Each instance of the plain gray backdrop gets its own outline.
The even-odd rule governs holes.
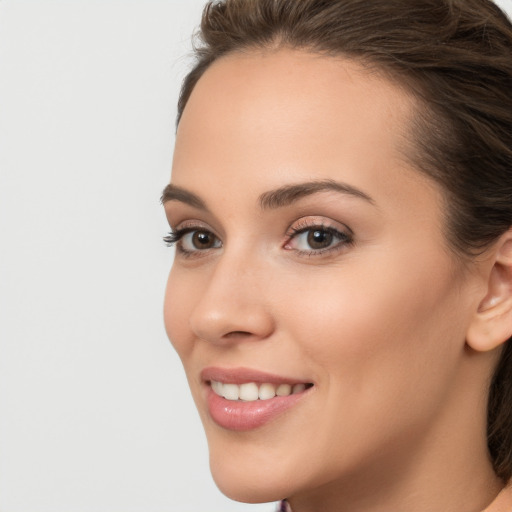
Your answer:
[[[173,145],[175,108],[180,84],[189,63],[190,36],[200,17],[203,0],[0,0],[0,512],[193,512],[272,511],[274,505],[246,505],[232,502],[220,494],[210,478],[205,438],[178,359],[165,336],[162,318],[162,300],[173,253],[160,240],[168,231],[158,198],[169,178]],[[512,0],[501,0],[500,4],[512,12]]]

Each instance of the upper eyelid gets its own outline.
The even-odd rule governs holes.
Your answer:
[[[174,237],[181,238],[189,233],[197,231],[201,232],[202,231],[207,232],[213,235],[217,239],[221,240],[221,238],[217,235],[215,231],[208,227],[195,225],[193,226],[186,226],[174,228],[171,228]]]
[[[218,247],[214,247],[203,249],[185,250],[182,246],[184,238],[188,235],[197,231],[201,232],[201,231],[210,233],[222,246],[222,241],[212,230],[200,227],[201,226],[185,226],[177,229],[173,228],[168,236],[164,238],[164,242],[169,246],[176,246],[177,250],[177,255],[182,254],[180,255],[186,256],[199,255],[199,253],[206,253],[213,249],[218,249]]]
[[[289,235],[301,230],[305,231],[316,228],[330,229],[341,232],[347,232],[346,234],[353,236],[354,234],[353,230],[347,225],[341,222],[331,219],[323,217],[322,218],[316,217],[306,217],[299,219],[291,224],[287,231]]]
[[[173,231],[178,232],[186,230],[203,230],[211,232],[217,236],[216,230],[211,227],[208,223],[202,221],[196,220],[184,220],[174,225],[170,222],[170,226]]]
[[[327,217],[311,215],[299,218],[292,222],[287,229],[284,236],[288,239],[300,231],[306,231],[310,229],[319,228],[334,230],[352,237],[354,234],[353,230],[345,223]],[[179,222],[175,225],[170,226],[173,233],[178,234],[198,230],[202,230],[210,232],[219,239],[223,238],[216,229],[212,228],[208,223],[195,219],[189,219]]]
[[[339,238],[344,240],[353,242],[354,238],[353,232],[348,228],[346,230],[335,228],[331,226],[323,225],[312,225],[314,226],[305,227],[293,230],[293,232],[288,234],[284,245],[291,243],[293,239],[297,238],[305,233],[309,231],[313,231],[317,229],[328,232]]]
[[[290,229],[293,233],[302,232],[306,232],[310,230],[319,229],[329,230],[334,231],[343,232],[348,231],[347,235],[348,234],[352,234],[352,230],[344,225],[344,228],[338,228],[338,227],[323,223],[317,223],[305,226],[291,227]]]
[[[204,210],[198,209],[186,203],[176,200],[171,200],[164,203],[165,214],[169,225],[173,230],[177,229],[181,229],[182,225],[187,225],[200,226],[217,233],[222,233],[221,225],[222,224],[216,215],[208,209]]]

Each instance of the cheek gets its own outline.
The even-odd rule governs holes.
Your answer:
[[[184,363],[193,348],[192,340],[189,323],[189,319],[195,303],[201,292],[201,287],[195,284],[194,280],[184,278],[172,267],[167,283],[164,305],[164,321],[166,332],[173,346]]]
[[[282,339],[287,340],[290,354],[300,353],[299,359],[310,368],[317,384],[317,400],[295,430],[299,432],[314,431],[315,435],[308,448],[311,467],[321,467],[321,479],[337,475],[342,467],[346,469],[372,459],[379,450],[396,450],[406,438],[413,441],[433,423],[451,387],[464,342],[464,318],[453,311],[458,302],[457,284],[448,271],[438,272],[434,282],[427,262],[419,260],[417,268],[404,278],[403,264],[398,259],[395,263],[382,261],[380,267],[350,265],[350,272],[340,267],[322,275],[317,270],[311,277],[303,273],[294,287],[292,275],[272,289],[282,326],[288,332]],[[285,290],[297,290],[292,294]],[[319,424],[317,418],[325,418]]]
[[[413,269],[410,260],[403,262],[396,256],[388,261],[381,260],[378,267],[363,263],[350,265],[350,272],[341,267],[331,274],[322,275],[317,273],[309,278],[302,277],[301,292],[287,295],[282,314],[288,318],[287,323],[305,358],[314,362],[318,371],[328,382],[331,388],[343,393],[350,389],[360,404],[377,396],[389,396],[390,400],[398,393],[407,393],[412,383],[432,396],[441,390],[449,379],[464,346],[465,316],[458,291],[460,283],[451,274],[446,258],[438,258],[431,261],[417,260]],[[434,366],[440,379],[433,383],[430,375]],[[281,289],[292,288],[291,283]]]

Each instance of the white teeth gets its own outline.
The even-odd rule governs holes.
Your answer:
[[[303,392],[306,388],[305,384],[301,383],[299,384],[295,384],[293,387],[292,394],[297,394]]]
[[[280,385],[279,385],[276,391],[276,395],[279,396],[287,396],[291,394],[292,388],[290,384],[282,384]]]
[[[239,399],[239,386],[235,384],[223,384],[222,387],[222,392],[225,399],[234,401]]]
[[[212,388],[217,395],[222,396],[223,385],[221,382],[217,381],[211,381],[211,384]]]
[[[259,392],[259,396],[260,400],[266,400],[274,398],[276,395],[276,391],[274,385],[265,383],[265,384],[260,385]]]
[[[303,392],[306,388],[306,385],[302,383],[293,385],[289,384],[281,384],[277,386],[270,383],[264,383],[259,385],[253,382],[241,384],[242,385],[224,383],[212,380],[211,383],[212,390],[218,395],[233,401],[240,400],[249,402],[258,400],[268,400],[274,398],[276,395],[280,397]]]
[[[239,394],[239,399],[246,401],[254,401],[258,399],[258,388],[257,384],[253,383],[247,383],[239,386],[240,389]]]

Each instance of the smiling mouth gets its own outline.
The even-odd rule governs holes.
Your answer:
[[[214,393],[218,396],[230,401],[250,402],[270,400],[276,397],[284,397],[301,393],[313,386],[311,383],[305,383],[289,384],[285,383],[279,384],[250,382],[241,384],[225,383],[211,379],[209,383]]]
[[[314,384],[306,381],[260,371],[255,369],[241,367],[231,368],[207,367],[201,371],[200,377],[203,382],[205,393],[204,397],[210,418],[219,426],[227,430],[243,432],[255,430],[281,417],[287,411],[300,405],[309,396]]]

